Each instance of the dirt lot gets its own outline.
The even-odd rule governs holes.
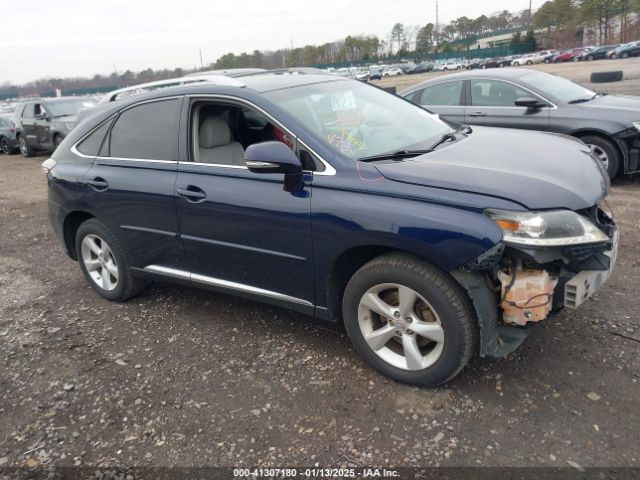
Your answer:
[[[545,64],[527,67],[546,72],[563,76],[594,90],[612,94],[621,94],[640,95],[640,57],[624,60],[606,60],[591,62],[575,62],[559,64]],[[396,86],[399,91],[407,88],[416,83],[443,75],[447,75],[456,72],[438,72],[418,75],[408,75],[400,77],[388,78],[373,83],[383,86]],[[599,84],[590,84],[590,76],[592,72],[614,71],[621,69],[624,73],[623,81],[618,82]]]
[[[605,288],[579,311],[567,311],[541,324],[519,351],[506,360],[477,359],[449,386],[435,390],[417,389],[393,383],[363,366],[341,329],[323,329],[300,315],[256,303],[174,285],[154,284],[141,297],[121,305],[101,300],[86,283],[77,265],[66,257],[53,234],[46,215],[46,186],[39,166],[43,158],[0,157],[0,377],[0,467],[49,465],[66,466],[282,466],[339,465],[412,466],[561,466],[640,466],[637,442],[640,435],[640,335],[638,289],[640,282],[640,177],[617,181],[610,200],[622,230],[622,249],[617,270]]]

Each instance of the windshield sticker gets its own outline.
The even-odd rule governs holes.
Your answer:
[[[356,110],[356,100],[354,95],[352,91],[346,91],[339,94],[333,95],[330,97],[331,99],[332,110],[335,112],[339,112],[352,110]]]

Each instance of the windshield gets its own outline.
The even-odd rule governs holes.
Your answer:
[[[85,100],[65,100],[59,101],[49,102],[48,106],[51,113],[54,117],[76,115],[80,109],[92,107],[94,104]]]
[[[544,94],[560,101],[569,102],[581,99],[591,99],[596,93],[573,82],[564,78],[545,73],[532,71],[525,74],[520,77],[522,81]]]
[[[443,135],[454,130],[450,126],[425,110],[380,89],[354,81],[336,81],[302,86],[266,93],[267,97],[298,120],[335,150],[354,159],[380,155],[403,150],[413,150],[429,147]]]

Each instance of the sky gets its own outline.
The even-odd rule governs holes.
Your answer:
[[[409,25],[423,25],[435,21],[435,0],[249,0],[233,1],[207,0],[82,0],[30,0],[28,9],[34,14],[20,14],[4,19],[0,28],[0,85],[6,82],[20,83],[47,77],[92,76],[97,73],[109,75],[114,71],[172,68],[193,68],[200,65],[200,48],[205,65],[228,52],[238,53],[282,48],[318,44],[341,39],[348,35],[373,34],[386,39],[394,23],[398,22]],[[528,8],[528,0],[440,0],[440,22],[444,23],[464,15],[472,18],[502,10],[520,11]],[[0,12],[11,12],[13,7],[8,0],[0,0]],[[540,6],[545,0],[533,0],[533,9]]]

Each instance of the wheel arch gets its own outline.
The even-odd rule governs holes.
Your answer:
[[[77,260],[78,258],[75,246],[75,240],[76,234],[81,224],[90,219],[96,217],[88,212],[80,210],[75,210],[66,215],[63,224],[63,234],[65,246],[69,255],[73,260]]]
[[[622,163],[620,166],[621,170],[626,170],[628,160],[627,156],[627,152],[623,149],[619,142],[614,136],[607,132],[602,130],[590,128],[584,128],[571,132],[570,135],[580,139],[587,136],[594,136],[599,137],[612,143],[620,156]]]
[[[450,277],[452,281],[459,285],[459,281],[426,257],[408,249],[399,248],[395,246],[380,244],[365,245],[353,246],[336,257],[332,264],[326,280],[326,297],[329,319],[340,322],[343,322],[342,309],[342,304],[344,292],[348,283],[355,273],[363,266],[374,259],[387,254],[393,253],[397,253],[409,255],[429,264],[433,268],[438,270],[444,275]]]

